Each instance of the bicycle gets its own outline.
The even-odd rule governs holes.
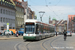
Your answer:
[[[64,41],[66,41],[66,36],[64,36]]]

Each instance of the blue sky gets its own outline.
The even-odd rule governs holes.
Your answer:
[[[42,18],[43,22],[48,23],[49,19],[49,16],[52,18],[50,19],[55,18],[58,20],[63,20],[61,19],[66,20],[67,20],[68,15],[75,15],[75,0],[28,0],[28,5],[31,5],[27,7],[30,7],[32,11],[35,11],[36,16],[37,14],[37,19],[40,20],[40,15],[39,11],[44,11],[45,12]],[[26,1],[27,0],[25,0],[25,1]],[[41,14],[42,16],[42,13]]]

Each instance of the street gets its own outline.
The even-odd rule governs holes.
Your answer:
[[[25,43],[23,39],[18,39],[4,40],[0,40],[0,50],[74,50],[75,48],[75,44],[74,46],[75,42],[74,43],[75,39],[74,41],[75,35],[71,36],[73,37],[68,36],[66,41],[64,41],[63,36],[64,35],[59,35],[57,36],[56,36],[45,39],[38,41],[26,41]]]

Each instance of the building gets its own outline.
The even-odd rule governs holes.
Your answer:
[[[23,8],[24,6],[24,14],[25,12],[24,17],[24,21],[27,19],[35,19],[36,15],[35,17],[35,12],[31,10],[28,6],[27,0],[26,3],[24,0],[20,0],[22,3]]]
[[[16,6],[15,9],[16,7],[16,24],[15,22],[16,26],[15,24],[16,28],[17,29],[24,28],[23,23],[24,25],[24,7],[23,9],[21,1],[17,0],[13,0]]]
[[[58,19],[57,21],[54,17],[51,21],[51,18],[49,18],[49,24],[51,24],[55,26],[58,21]]]
[[[59,21],[54,18],[51,20],[50,16],[49,18],[49,24],[53,25],[54,27],[55,25],[55,31],[58,32],[64,32],[62,31],[67,30],[67,20],[61,20]]]
[[[7,28],[7,23],[9,23],[9,29],[11,29],[15,28],[15,20],[16,12],[15,14],[16,9],[15,11],[15,6],[12,2],[11,0],[0,0],[0,30],[3,30]]]
[[[56,25],[56,31],[59,32],[64,32],[62,31],[67,30],[67,20],[63,20],[59,21]]]
[[[29,8],[28,7],[29,13],[28,11],[29,17],[28,15],[27,19],[35,19],[35,12],[33,11]]]
[[[75,15],[68,15],[68,24],[67,22],[68,26],[67,24],[68,28],[67,27],[68,31],[70,31],[75,32]]]

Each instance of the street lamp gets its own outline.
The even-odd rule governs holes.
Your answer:
[[[42,22],[42,18],[45,12],[43,11],[38,12],[43,14],[41,15],[40,13],[40,18]]]

